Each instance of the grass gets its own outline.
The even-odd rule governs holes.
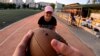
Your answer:
[[[1,29],[9,25],[22,19],[26,17],[34,14],[40,12],[39,10],[27,9],[19,9],[11,10],[7,9],[9,10],[0,10],[0,29]]]

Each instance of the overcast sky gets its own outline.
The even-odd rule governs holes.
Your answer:
[[[88,0],[35,0],[35,2],[43,1],[48,2],[54,2],[55,4],[56,1],[64,4],[77,3],[77,2],[83,4],[87,3]]]
[[[88,0],[34,0],[36,2],[46,2],[55,3],[57,1],[57,2],[65,4],[76,3],[86,4]],[[27,0],[22,0],[25,2]]]

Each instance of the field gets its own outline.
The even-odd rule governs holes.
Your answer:
[[[1,29],[9,25],[22,19],[26,17],[34,14],[40,12],[40,10],[26,9],[9,9],[11,10],[8,9],[6,10],[0,10],[0,29]]]

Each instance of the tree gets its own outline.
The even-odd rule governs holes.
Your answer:
[[[23,7],[23,8],[27,8],[27,6],[24,2]]]
[[[64,5],[66,4],[62,4],[62,7],[66,6]]]
[[[54,10],[55,8],[55,4],[53,3],[51,3],[51,5],[53,8]]]
[[[0,8],[5,9],[9,9],[7,8],[11,9],[15,9],[16,7],[16,5],[12,3],[0,3]]]
[[[92,0],[92,3],[95,4],[96,0]]]

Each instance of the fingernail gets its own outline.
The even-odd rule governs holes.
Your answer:
[[[55,39],[53,41],[55,46],[57,46],[57,47],[61,45],[61,42]]]
[[[28,32],[28,35],[31,35],[32,31],[30,29]]]
[[[61,46],[61,42],[57,40],[57,47]]]

